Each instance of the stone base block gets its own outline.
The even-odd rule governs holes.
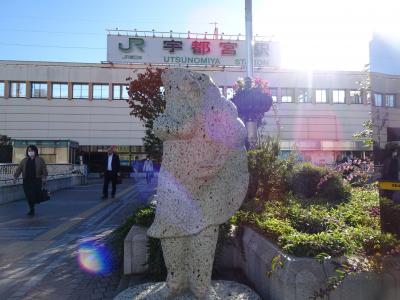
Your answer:
[[[147,229],[143,227],[137,226],[132,226],[124,241],[124,261],[123,259],[124,267],[124,275],[133,274],[138,274],[143,273],[147,270],[147,266],[145,264],[147,260],[147,246],[148,238],[146,233]]]
[[[213,300],[262,300],[259,296],[247,286],[231,281],[213,281],[210,293],[208,299]],[[149,283],[143,284],[126,289],[115,297],[114,300],[154,300],[167,299],[168,289],[165,282],[161,282],[157,283]],[[188,292],[175,298],[177,300],[195,300],[196,298]]]

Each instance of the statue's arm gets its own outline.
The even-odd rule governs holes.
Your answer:
[[[193,118],[189,118],[177,120],[166,114],[163,114],[157,118],[154,122],[153,126],[153,130],[155,135],[162,140],[175,139],[185,139],[190,138],[193,134],[195,129],[196,123]]]

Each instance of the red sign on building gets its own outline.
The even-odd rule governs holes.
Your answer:
[[[236,54],[237,43],[227,42],[221,42],[220,45],[221,49],[221,53],[222,55],[231,56],[235,56]]]
[[[210,42],[202,41],[201,42],[197,41],[193,41],[192,44],[193,55],[194,54],[200,54],[202,55],[210,53],[211,49],[210,48]]]

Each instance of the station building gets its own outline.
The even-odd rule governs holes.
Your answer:
[[[30,142],[54,144],[58,141],[70,141],[78,151],[96,156],[110,145],[117,145],[122,163],[128,165],[136,155],[145,156],[143,144],[144,128],[142,122],[129,114],[127,87],[127,77],[133,78],[150,66],[163,68],[182,67],[208,74],[220,88],[221,93],[228,98],[233,97],[233,86],[237,79],[246,76],[245,43],[240,37],[220,36],[200,36],[193,34],[182,35],[133,32],[122,34],[118,32],[109,34],[107,38],[107,61],[96,63],[48,62],[42,61],[0,61],[0,134],[10,136],[15,143]],[[353,140],[353,133],[363,130],[363,123],[372,117],[386,120],[378,132],[383,144],[387,139],[387,128],[400,128],[400,114],[397,102],[400,92],[400,76],[376,72],[346,71],[299,71],[280,68],[279,45],[276,41],[259,39],[256,43],[254,76],[268,81],[276,108],[266,112],[262,128],[263,134],[279,135],[283,152],[296,151],[305,159],[318,164],[331,163],[346,152],[362,156],[371,151],[361,142]],[[57,157],[54,153],[47,154],[47,160],[53,162],[75,162],[76,155],[64,155]],[[359,93],[360,82],[371,81],[371,94],[364,96]],[[16,162],[22,155],[20,151],[12,156]]]

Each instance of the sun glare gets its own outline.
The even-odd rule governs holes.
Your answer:
[[[266,35],[274,35],[281,43],[282,67],[297,69],[324,69],[361,70],[368,61],[368,44],[374,31],[393,30],[399,28],[399,20],[395,15],[400,9],[400,3],[394,0],[382,0],[379,4],[375,1],[349,0],[308,0],[302,1],[284,0],[276,1],[268,0],[260,2],[261,9],[254,10],[254,31]]]

